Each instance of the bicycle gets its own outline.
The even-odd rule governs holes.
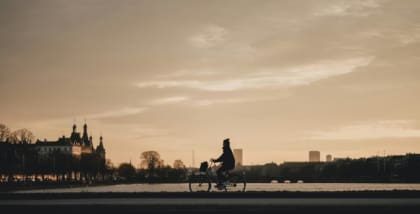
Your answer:
[[[214,169],[216,165],[212,161],[209,167],[207,162],[202,162],[199,171],[191,174],[189,177],[189,188],[190,192],[210,192],[212,187],[212,183],[216,183],[217,180],[215,174]],[[225,176],[226,178],[225,182],[223,182],[223,187],[217,190],[228,191],[244,192],[246,188],[246,184],[245,173],[241,172],[240,174],[234,173],[228,171]]]

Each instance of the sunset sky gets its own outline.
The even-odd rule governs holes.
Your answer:
[[[390,154],[420,153],[420,1],[413,0],[397,1],[378,0],[354,1],[293,0],[265,1],[261,0],[215,1],[132,1],[126,0],[120,1],[0,0],[0,88],[1,92],[0,121],[12,129],[27,128],[33,131],[36,138],[54,140],[63,135],[69,136],[74,120],[80,132],[86,119],[96,147],[102,132],[108,157],[116,164],[131,161],[138,165],[141,152],[148,150],[157,150],[168,165],[180,158],[189,167],[195,150],[196,167],[199,162],[220,155],[223,138],[230,138],[232,148],[243,148],[245,164],[308,160],[308,150],[321,150],[321,161],[328,153],[335,157],[361,157]]]

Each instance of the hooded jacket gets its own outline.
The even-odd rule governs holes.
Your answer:
[[[233,153],[230,147],[228,146],[224,146],[223,149],[223,153],[219,158],[214,161],[217,162],[222,162],[222,166],[231,169],[233,169],[235,165],[235,161]]]

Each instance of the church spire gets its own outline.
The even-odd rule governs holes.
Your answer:
[[[103,145],[103,138],[101,134],[100,138],[100,142],[96,149],[97,154],[99,154],[102,159],[105,160],[105,149]]]
[[[84,131],[84,133],[88,134],[87,133],[87,125],[86,120],[83,127]]]
[[[84,143],[88,145],[89,144],[90,144],[87,130],[87,126],[86,121],[83,127],[83,132],[82,139]]]

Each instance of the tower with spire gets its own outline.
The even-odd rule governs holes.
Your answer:
[[[77,128],[76,124],[73,124],[72,131],[72,133],[70,135],[70,139],[71,143],[77,145],[81,145],[81,140],[80,133],[77,132]]]
[[[83,126],[83,131],[80,143],[81,143],[82,149],[82,154],[90,154],[94,152],[93,143],[92,144],[92,139],[88,134],[88,127],[86,121],[85,122]]]
[[[87,130],[87,124],[85,123],[83,127],[83,131],[82,140],[84,145],[89,145],[89,138]]]
[[[83,133],[77,132],[77,125],[75,124],[73,124],[72,131],[69,138],[67,139],[69,140],[71,144],[81,146],[81,150],[82,154],[91,154],[95,152],[95,150],[93,144],[93,140],[92,136],[89,136],[88,131],[88,126],[86,122],[86,120],[83,126]]]
[[[96,148],[96,152],[99,156],[101,159],[105,160],[105,149],[103,145],[103,138],[104,137],[100,136],[100,142],[98,146]]]

